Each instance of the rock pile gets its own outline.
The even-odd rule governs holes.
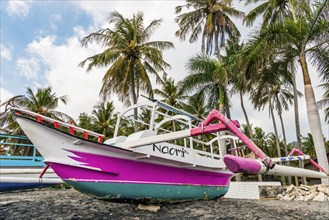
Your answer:
[[[329,201],[329,186],[321,185],[316,185],[312,186],[302,185],[298,187],[297,187],[293,185],[289,185],[291,186],[284,187],[283,193],[277,195],[277,199],[281,200],[294,201]]]

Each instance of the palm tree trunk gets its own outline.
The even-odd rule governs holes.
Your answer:
[[[224,114],[225,114],[225,109],[223,97],[223,87],[221,86],[219,86],[219,111]],[[226,141],[225,139],[221,139],[219,142],[220,146],[219,147],[224,157],[225,154],[226,156],[227,149],[226,145]],[[226,132],[221,130],[220,135],[226,135]]]
[[[274,116],[272,104],[270,99],[269,103],[269,107],[271,116],[274,129],[276,144],[278,157],[281,157],[281,152],[279,140],[278,135],[276,123]],[[282,175],[281,180],[283,185],[287,185],[285,183],[285,179]],[[283,162],[280,162],[280,166],[282,163]]]
[[[294,104],[295,122],[296,130],[297,148],[300,148],[298,149],[302,150],[301,139],[300,125],[299,120],[299,113],[298,102],[298,98],[296,82],[296,77],[294,72],[292,78],[293,82],[293,86],[294,100]]]
[[[132,77],[131,86],[131,88],[132,102],[134,106],[137,102],[137,98],[135,88],[134,77]],[[138,130],[138,126],[137,122],[138,118],[138,112],[137,108],[134,108],[134,120],[135,118],[134,125],[134,129],[136,133]]]
[[[175,120],[173,120],[172,122],[173,128],[174,133],[176,130]],[[177,141],[175,138],[174,143],[176,145],[177,145]]]
[[[252,128],[251,127],[247,113],[245,109],[243,100],[243,96],[242,92],[239,93],[240,97],[240,101],[241,107],[243,111],[244,116],[247,124],[248,130],[249,135],[251,140],[253,140]]]
[[[284,124],[282,117],[282,115],[280,112],[279,117],[280,121],[282,130],[283,138],[284,147],[285,151],[285,155],[288,156],[288,151],[287,146],[286,135],[285,131]],[[288,184],[291,185],[292,181],[291,176],[289,176],[288,179]],[[288,160],[287,165],[290,165],[290,163]]]
[[[279,140],[278,135],[276,123],[274,116],[272,105],[271,100],[269,103],[269,108],[272,120],[274,131],[276,138],[276,144],[278,157],[281,157],[281,152]]]
[[[296,76],[292,66],[291,65],[292,80],[293,84],[294,102],[294,110],[296,134],[297,148],[301,150],[302,150],[301,136],[299,119],[299,115],[298,100],[297,88],[296,81]],[[303,161],[299,161],[299,166],[300,168],[304,168],[304,163]],[[306,178],[304,177],[301,178],[303,184],[306,184]],[[295,177],[296,181],[296,185],[298,182],[298,177]]]
[[[318,164],[328,171],[328,159],[326,153],[323,134],[321,124],[320,118],[318,110],[316,103],[315,97],[309,74],[308,68],[305,55],[305,52],[302,52],[299,57],[299,61],[302,69],[303,75],[305,93],[305,97],[307,110],[308,119],[310,127],[311,132],[313,137],[316,155],[318,160]],[[329,177],[320,179],[323,185],[329,185]]]

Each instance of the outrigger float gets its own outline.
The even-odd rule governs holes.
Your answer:
[[[311,160],[320,170],[320,172],[284,166],[274,163],[280,161],[305,159],[310,158],[306,155],[292,156],[296,153],[303,154],[294,150],[288,157],[271,159],[248,138],[239,128],[239,122],[228,119],[217,110],[212,110],[204,121],[188,113],[156,100],[145,100],[144,103],[138,104],[129,108],[119,115],[114,133],[114,137],[106,140],[103,135],[90,131],[25,110],[16,108],[11,109],[17,122],[44,158],[44,162],[55,171],[58,176],[65,182],[81,192],[98,198],[119,201],[126,201],[156,203],[163,202],[178,202],[203,199],[211,199],[223,196],[228,190],[231,179],[236,173],[310,177],[321,178],[326,178],[328,175],[327,171]],[[236,148],[236,141],[240,141],[254,153],[258,159],[252,159],[229,155],[225,155],[221,151],[221,143],[226,140],[232,140]],[[138,131],[128,136],[118,136],[122,120],[128,119],[142,126],[147,130]],[[136,109],[145,109],[151,114],[148,123],[133,118],[131,114]],[[175,131],[170,131],[165,127],[174,123],[182,124],[183,130]],[[208,139],[212,135],[213,139],[207,142],[200,141],[200,135],[207,135]],[[232,133],[229,135],[219,136],[219,131],[226,131]],[[198,121],[199,125],[193,125],[194,121]]]
[[[25,136],[12,135],[0,133],[0,192],[7,191],[27,189],[41,187],[45,187],[60,184],[64,182],[56,175],[52,169],[45,170],[46,165],[43,161],[42,157],[37,155],[37,151],[33,144],[27,143],[29,139]],[[30,151],[34,152],[28,156],[18,156],[9,154],[6,152],[12,152],[14,147],[18,147],[25,151]]]

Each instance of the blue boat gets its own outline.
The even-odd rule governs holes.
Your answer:
[[[30,142],[26,136],[19,136],[4,134],[0,134],[0,191],[6,191],[26,189],[41,187],[62,183],[62,180],[50,169],[46,165],[43,161],[43,157],[37,155],[37,151],[34,145]]]

